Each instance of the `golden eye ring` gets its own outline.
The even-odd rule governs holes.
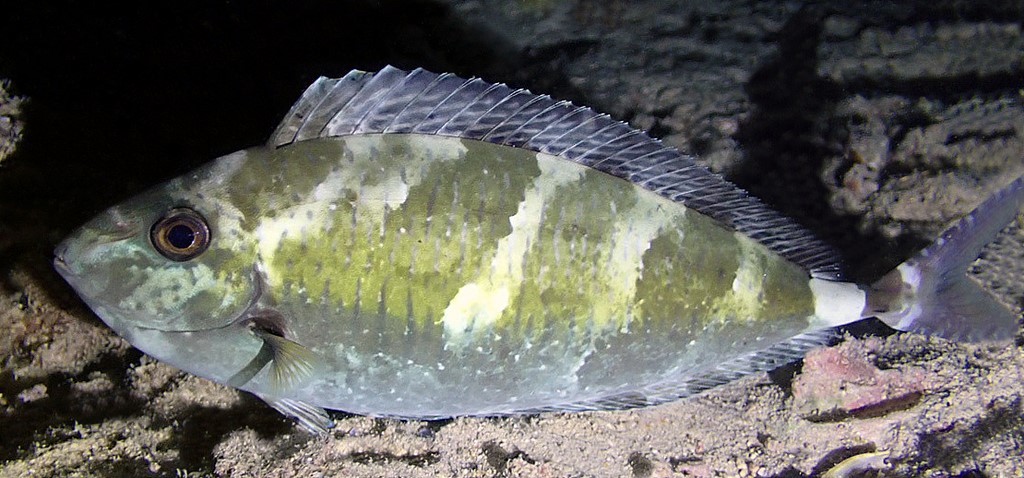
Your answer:
[[[207,221],[197,212],[188,208],[181,207],[172,209],[152,226],[150,235],[151,243],[160,254],[169,259],[178,262],[188,261],[202,254],[210,246],[211,235]]]

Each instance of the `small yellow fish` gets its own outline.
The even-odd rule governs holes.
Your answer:
[[[967,340],[1007,338],[1016,331],[1016,317],[964,277],[964,270],[1024,203],[1024,178],[1013,181],[917,256],[871,286],[843,282],[834,252],[803,229],[658,140],[587,108],[476,79],[388,67],[376,73],[354,71],[339,79],[320,78],[304,93],[265,145],[230,154],[101,213],[57,247],[55,266],[105,323],[144,352],[192,373],[254,393],[310,430],[324,431],[332,424],[323,408],[370,415],[421,418],[637,407],[691,395],[746,374],[774,368],[829,340],[834,327],[875,316],[895,328]]]

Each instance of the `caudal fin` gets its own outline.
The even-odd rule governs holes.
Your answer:
[[[966,276],[966,269],[979,255],[984,246],[993,240],[999,232],[1013,220],[1024,203],[1024,175],[989,198],[945,232],[932,244],[872,285],[868,293],[865,315],[877,317],[896,330],[917,332],[961,341],[996,340],[1010,338],[1017,332],[1017,315],[1004,307]]]

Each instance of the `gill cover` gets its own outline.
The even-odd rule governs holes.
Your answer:
[[[252,266],[255,260],[255,241],[246,236],[239,226],[243,215],[224,201],[223,175],[235,170],[245,159],[245,152],[221,158],[199,169],[193,174],[172,180],[106,210],[75,231],[57,247],[55,263],[58,271],[101,318],[121,334],[138,327],[167,331],[193,331],[222,327],[233,322],[254,298]]]

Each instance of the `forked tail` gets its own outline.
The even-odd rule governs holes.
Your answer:
[[[967,268],[979,255],[984,246],[993,240],[999,232],[1013,220],[1024,203],[1024,175],[993,195],[955,225],[947,230],[932,244],[873,284],[868,292],[865,316],[876,316],[894,329],[940,336],[953,340],[970,341],[1007,339],[1017,332],[1018,317],[994,299],[966,275]]]

